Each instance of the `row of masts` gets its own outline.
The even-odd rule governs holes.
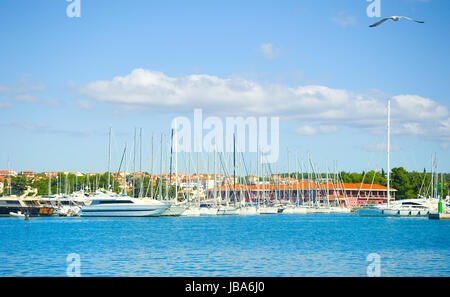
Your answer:
[[[263,159],[258,150],[256,156],[256,181],[250,182],[250,174],[243,153],[237,156],[236,151],[236,138],[234,137],[233,146],[232,163],[228,154],[214,150],[214,163],[213,174],[207,174],[213,177],[213,185],[212,189],[205,185],[204,193],[200,190],[203,186],[200,182],[200,163],[199,152],[195,153],[196,165],[192,172],[193,153],[181,153],[184,158],[184,165],[187,178],[184,182],[185,186],[182,197],[178,196],[179,190],[178,159],[177,144],[174,140],[174,130],[171,131],[168,175],[166,179],[163,194],[163,183],[162,178],[164,170],[164,134],[161,134],[160,143],[160,166],[156,187],[153,186],[154,164],[154,135],[152,135],[151,150],[151,171],[146,192],[144,188],[144,179],[142,173],[142,128],[139,128],[139,141],[137,141],[137,129],[135,129],[132,167],[133,171],[131,184],[133,197],[142,198],[150,193],[150,197],[162,200],[181,199],[191,202],[195,201],[200,204],[201,196],[206,200],[211,197],[216,202],[220,194],[226,204],[237,204],[239,195],[242,203],[242,196],[255,197],[259,203],[268,197],[262,197],[267,191],[256,190],[253,194],[252,186],[260,187],[271,183],[270,179],[263,176],[267,175],[276,176],[272,170],[272,165],[262,163]],[[300,179],[299,161],[296,152],[295,157],[296,170],[293,174],[290,167],[291,151],[287,150],[288,161],[287,174],[289,178],[294,177],[297,183],[308,181],[308,195],[298,189],[294,192],[291,188],[281,194],[279,181],[272,181],[275,185],[272,195],[276,202],[280,202],[287,197],[297,203],[308,201],[314,201],[319,197],[325,196],[329,205],[330,188],[326,186],[326,194],[313,194],[313,181],[324,177],[328,184],[330,181],[328,169],[325,177],[318,174],[316,167],[312,162],[309,153],[308,156],[310,172],[304,173],[304,161],[301,162],[302,171]],[[112,131],[110,127],[109,132],[108,161],[108,189],[110,189],[111,153],[111,135]],[[139,143],[139,188],[136,183],[136,171],[137,143]],[[123,194],[127,195],[127,177],[126,168],[123,177]],[[125,145],[118,171],[122,169],[123,159],[127,164],[126,157],[127,145]],[[342,182],[336,182],[338,175],[336,170],[332,184],[340,185]],[[217,168],[218,162],[222,178],[218,181]],[[209,159],[211,155],[207,154],[208,164],[208,172],[210,172]],[[195,173],[196,181],[191,180],[191,173]],[[192,197],[192,187],[196,187],[195,196]],[[231,176],[229,166],[231,162],[233,172]],[[220,191],[219,187],[224,187],[226,191]],[[175,172],[175,181],[171,182]],[[236,173],[239,168],[242,174]],[[243,186],[247,186],[247,190],[243,190]],[[345,191],[342,187],[340,192]],[[173,196],[171,192],[176,192]],[[263,177],[259,176],[261,172]]]

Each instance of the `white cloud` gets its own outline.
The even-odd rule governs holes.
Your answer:
[[[336,126],[332,125],[321,125],[317,128],[307,125],[305,125],[300,127],[295,130],[296,133],[301,135],[310,136],[320,134],[328,134],[335,133],[339,130]]]
[[[444,139],[450,142],[450,118],[446,118],[448,119],[439,122],[439,128],[438,126],[437,131],[441,136],[442,134],[443,139]]]
[[[359,127],[373,132],[384,133],[386,125],[386,95],[379,92],[357,93],[341,89],[333,89],[325,86],[311,85],[293,87],[281,84],[262,84],[252,80],[238,77],[222,78],[210,75],[197,74],[175,77],[168,76],[163,73],[144,69],[135,69],[129,75],[115,77],[111,80],[94,81],[79,88],[80,92],[97,101],[120,104],[123,108],[147,108],[160,112],[190,112],[196,107],[201,107],[204,111],[218,115],[271,115],[278,116],[283,120],[289,120],[307,124],[311,129],[301,127],[299,133],[312,133],[312,128],[318,133],[335,133],[338,126]],[[449,112],[447,107],[432,100],[416,95],[403,94],[392,97],[392,133],[425,137],[436,140],[441,140],[448,134],[449,120]],[[89,101],[78,102],[81,107],[91,108]]]
[[[78,99],[77,104],[81,109],[90,110],[92,107],[91,102],[88,100],[79,100]]]
[[[301,127],[300,126],[297,130],[296,128],[296,133],[300,134],[301,135],[309,136],[316,135],[318,130],[310,126],[306,125]]]
[[[278,49],[274,47],[272,43],[265,43],[260,46],[260,50],[263,56],[267,58],[272,59],[278,56]]]
[[[331,20],[336,23],[340,26],[344,28],[356,25],[357,21],[356,22],[356,17],[349,15],[345,12],[344,11],[340,11],[339,13],[331,17]]]
[[[31,95],[25,94],[21,94],[11,98],[16,101],[30,103],[34,103],[38,101],[36,97]]]

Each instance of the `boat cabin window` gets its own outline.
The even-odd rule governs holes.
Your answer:
[[[133,203],[132,201],[128,200],[101,200],[100,199],[99,204],[128,204]]]
[[[20,206],[21,205],[19,201],[12,200],[10,201],[6,200],[6,201],[4,200],[2,201],[0,201],[0,205],[16,206]]]

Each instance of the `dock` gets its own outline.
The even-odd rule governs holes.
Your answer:
[[[428,217],[430,218],[428,219],[443,220],[449,220],[450,218],[450,213],[430,213]]]

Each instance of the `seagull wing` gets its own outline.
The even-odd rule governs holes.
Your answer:
[[[419,23],[425,23],[422,21],[416,20],[408,17],[402,16],[398,18],[402,18],[412,21]]]
[[[379,21],[369,26],[370,27],[375,27],[381,24],[387,20],[391,19],[391,17],[382,19]]]

